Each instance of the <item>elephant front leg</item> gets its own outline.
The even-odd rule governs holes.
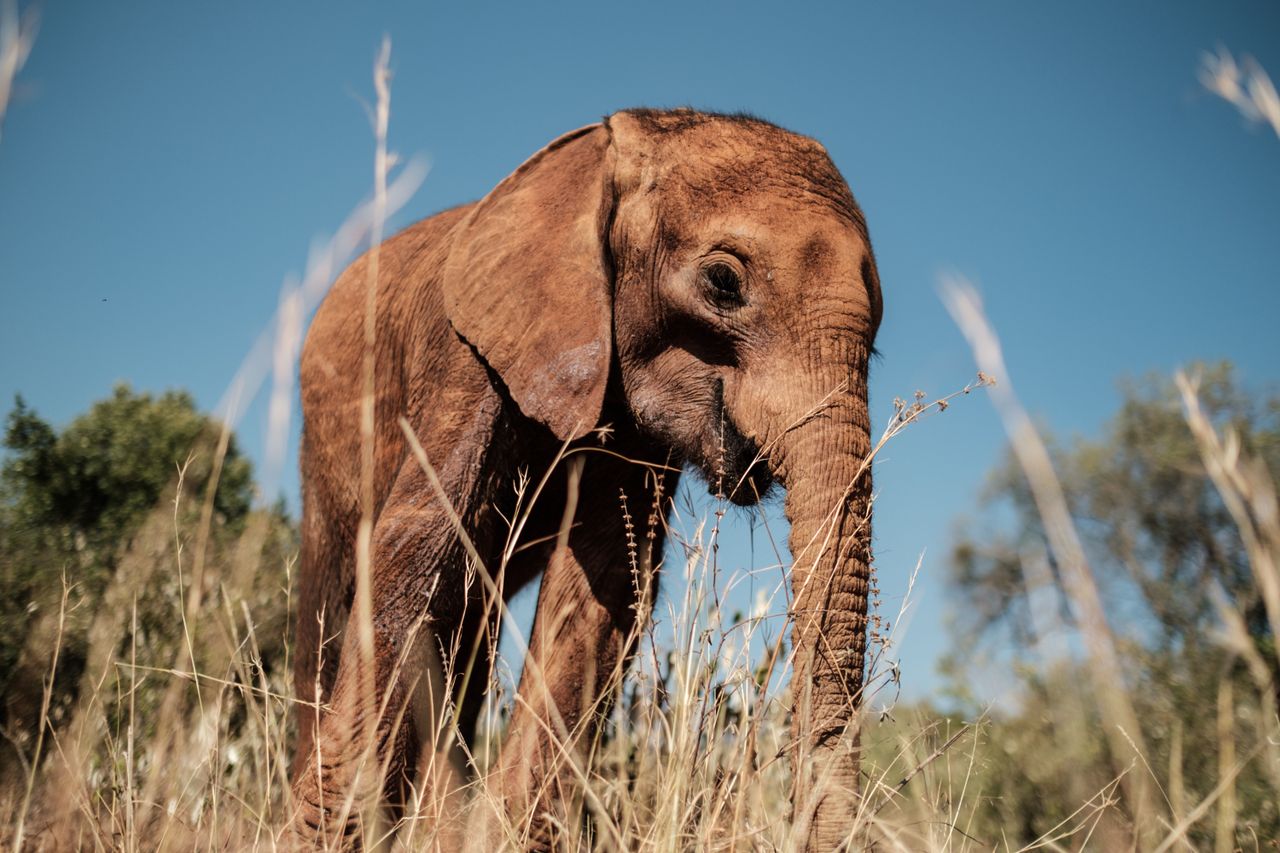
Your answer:
[[[508,737],[502,748],[495,779],[506,811],[507,842],[524,849],[547,849],[574,844],[574,839],[555,839],[555,827],[577,828],[581,818],[583,773],[602,718],[609,713],[643,624],[636,615],[646,609],[656,591],[656,557],[662,550],[661,511],[657,512],[652,537],[644,523],[655,503],[655,477],[633,466],[597,465],[594,472],[590,463],[582,483],[577,512],[563,546],[553,548],[541,585],[533,628]],[[674,477],[668,475],[659,485],[657,504],[665,508],[665,496],[674,486]],[[629,497],[625,515],[620,490]]]

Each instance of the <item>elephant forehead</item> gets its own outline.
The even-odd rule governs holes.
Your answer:
[[[624,193],[657,194],[656,201],[673,202],[698,214],[710,198],[729,198],[765,190],[778,198],[807,197],[819,201],[865,234],[865,221],[844,179],[823,146],[815,140],[750,116],[709,114],[686,110],[664,111],[632,110],[617,114],[611,119],[618,156],[618,185]]]
[[[808,275],[856,277],[859,272],[858,266],[869,253],[869,239],[845,217],[834,215],[828,207],[807,196],[785,195],[757,190],[752,193],[703,199],[695,216],[683,223],[675,216],[662,222],[662,238],[670,244],[682,241],[728,243],[769,264],[773,269],[803,272]]]
[[[775,150],[754,150],[745,147],[712,155],[682,157],[653,172],[644,188],[645,193],[657,193],[663,201],[679,204],[700,215],[705,215],[709,208],[752,207],[762,214],[788,203],[810,208],[816,207],[854,226],[857,231],[866,234],[865,220],[845,182],[825,155],[811,152],[779,152]]]
[[[761,168],[754,176],[727,169],[685,180],[671,180],[657,200],[668,221],[685,221],[696,229],[721,227],[749,239],[775,240],[782,237],[804,238],[806,234],[821,231],[844,231],[864,242],[867,232],[863,218],[846,190],[843,195],[827,191],[822,184],[808,180],[798,173],[772,174]],[[816,249],[810,255],[815,259],[822,253]]]

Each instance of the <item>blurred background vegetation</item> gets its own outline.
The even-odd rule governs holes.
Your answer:
[[[1121,381],[1122,403],[1099,437],[1047,440],[1120,652],[1126,691],[1138,715],[1147,752],[1140,760],[1110,754],[1080,643],[1079,627],[1025,475],[1011,455],[990,476],[972,516],[958,520],[950,560],[953,650],[943,662],[950,694],[931,705],[899,709],[898,734],[925,731],[937,742],[967,721],[982,719],[977,736],[985,744],[969,778],[966,832],[984,843],[1019,849],[1071,826],[1098,823],[1095,839],[1106,850],[1132,836],[1134,816],[1122,806],[1114,782],[1120,772],[1150,776],[1175,824],[1206,799],[1215,807],[1185,835],[1194,849],[1273,849],[1280,837],[1280,771],[1275,710],[1280,691],[1276,642],[1240,531],[1210,478],[1173,382],[1156,374]],[[1273,485],[1280,466],[1280,394],[1241,386],[1230,363],[1197,366],[1201,405],[1216,427],[1235,431],[1245,454],[1263,460]],[[995,674],[1007,698],[992,708],[987,697]],[[1214,791],[1235,774],[1229,789]]]
[[[182,690],[165,716],[159,712],[172,681],[155,670],[210,673],[235,683],[244,676],[232,665],[234,646],[215,614],[244,612],[255,628],[261,674],[285,682],[289,567],[297,551],[296,529],[280,505],[265,508],[255,499],[252,468],[230,435],[197,409],[189,394],[173,391],[156,396],[122,385],[59,430],[17,399],[4,425],[4,455],[0,470],[0,730],[0,782],[6,792],[22,791],[37,757],[41,720],[47,720],[51,734],[74,737],[65,749],[76,752],[86,774],[110,787],[127,738],[150,739],[158,726],[182,717],[186,703],[200,700]],[[45,761],[64,762],[68,756],[44,749]],[[229,734],[244,722],[242,714],[229,722]]]

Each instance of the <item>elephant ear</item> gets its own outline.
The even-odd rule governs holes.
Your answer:
[[[596,123],[556,139],[524,163],[473,208],[456,230],[442,278],[445,308],[456,330],[473,346],[502,379],[514,401],[526,415],[548,426],[563,441],[581,436],[598,424],[609,372],[612,346],[612,269],[606,253],[607,228],[612,206],[612,155],[608,128]]]

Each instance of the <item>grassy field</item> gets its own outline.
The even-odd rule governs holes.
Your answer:
[[[201,528],[200,498],[179,490],[143,524],[93,615],[77,612],[78,591],[68,586],[56,614],[49,671],[65,665],[58,642],[72,621],[92,616],[79,698],[70,702],[44,690],[38,739],[19,745],[29,761],[0,788],[0,820],[14,849],[169,850],[275,848],[290,809],[286,774],[295,700],[289,679],[287,629],[295,540],[265,512],[255,512],[235,537]],[[865,793],[855,846],[909,850],[978,849],[1197,849],[1215,825],[1237,846],[1236,820],[1222,817],[1226,802],[1235,810],[1234,777],[1250,761],[1273,770],[1280,731],[1264,679],[1255,696],[1218,699],[1264,710],[1254,736],[1217,725],[1211,750],[1225,763],[1220,779],[1202,798],[1187,798],[1204,785],[1144,758],[1140,732],[1108,717],[1141,702],[1121,689],[1105,698],[1077,682],[1080,672],[1044,673],[1054,713],[1080,715],[1057,731],[1076,729],[1080,741],[1067,749],[994,718],[957,719],[923,707],[898,706],[882,715],[866,713],[862,733]],[[715,564],[716,515],[702,519],[684,544],[685,564],[668,565],[669,586],[680,593],[658,603],[662,632],[647,628],[606,731],[589,755],[580,756],[584,796],[577,806],[583,832],[564,831],[566,849],[793,850],[789,809],[786,625],[763,606],[753,615],[719,610],[715,592],[736,579]],[[1089,778],[1070,762],[1073,750],[1105,751],[1108,732],[1131,740],[1115,776],[1071,798],[1039,804],[1041,816],[1058,816],[1052,827],[1028,843],[1024,816],[1002,810],[1017,779],[1046,773]],[[1267,488],[1194,415],[1190,413],[1224,487],[1240,502],[1256,566],[1274,568],[1280,537]],[[495,751],[511,701],[508,679],[494,680],[471,798],[476,812],[507,824],[511,839],[520,838],[522,816],[507,814],[489,794],[483,774]],[[890,707],[897,675],[883,649],[893,641],[879,634],[866,707]],[[399,826],[399,843],[410,849],[433,849],[432,821],[423,819]],[[873,624],[895,621],[896,614],[876,613]],[[1248,661],[1265,680],[1268,663]],[[203,540],[206,560],[194,553]]]

